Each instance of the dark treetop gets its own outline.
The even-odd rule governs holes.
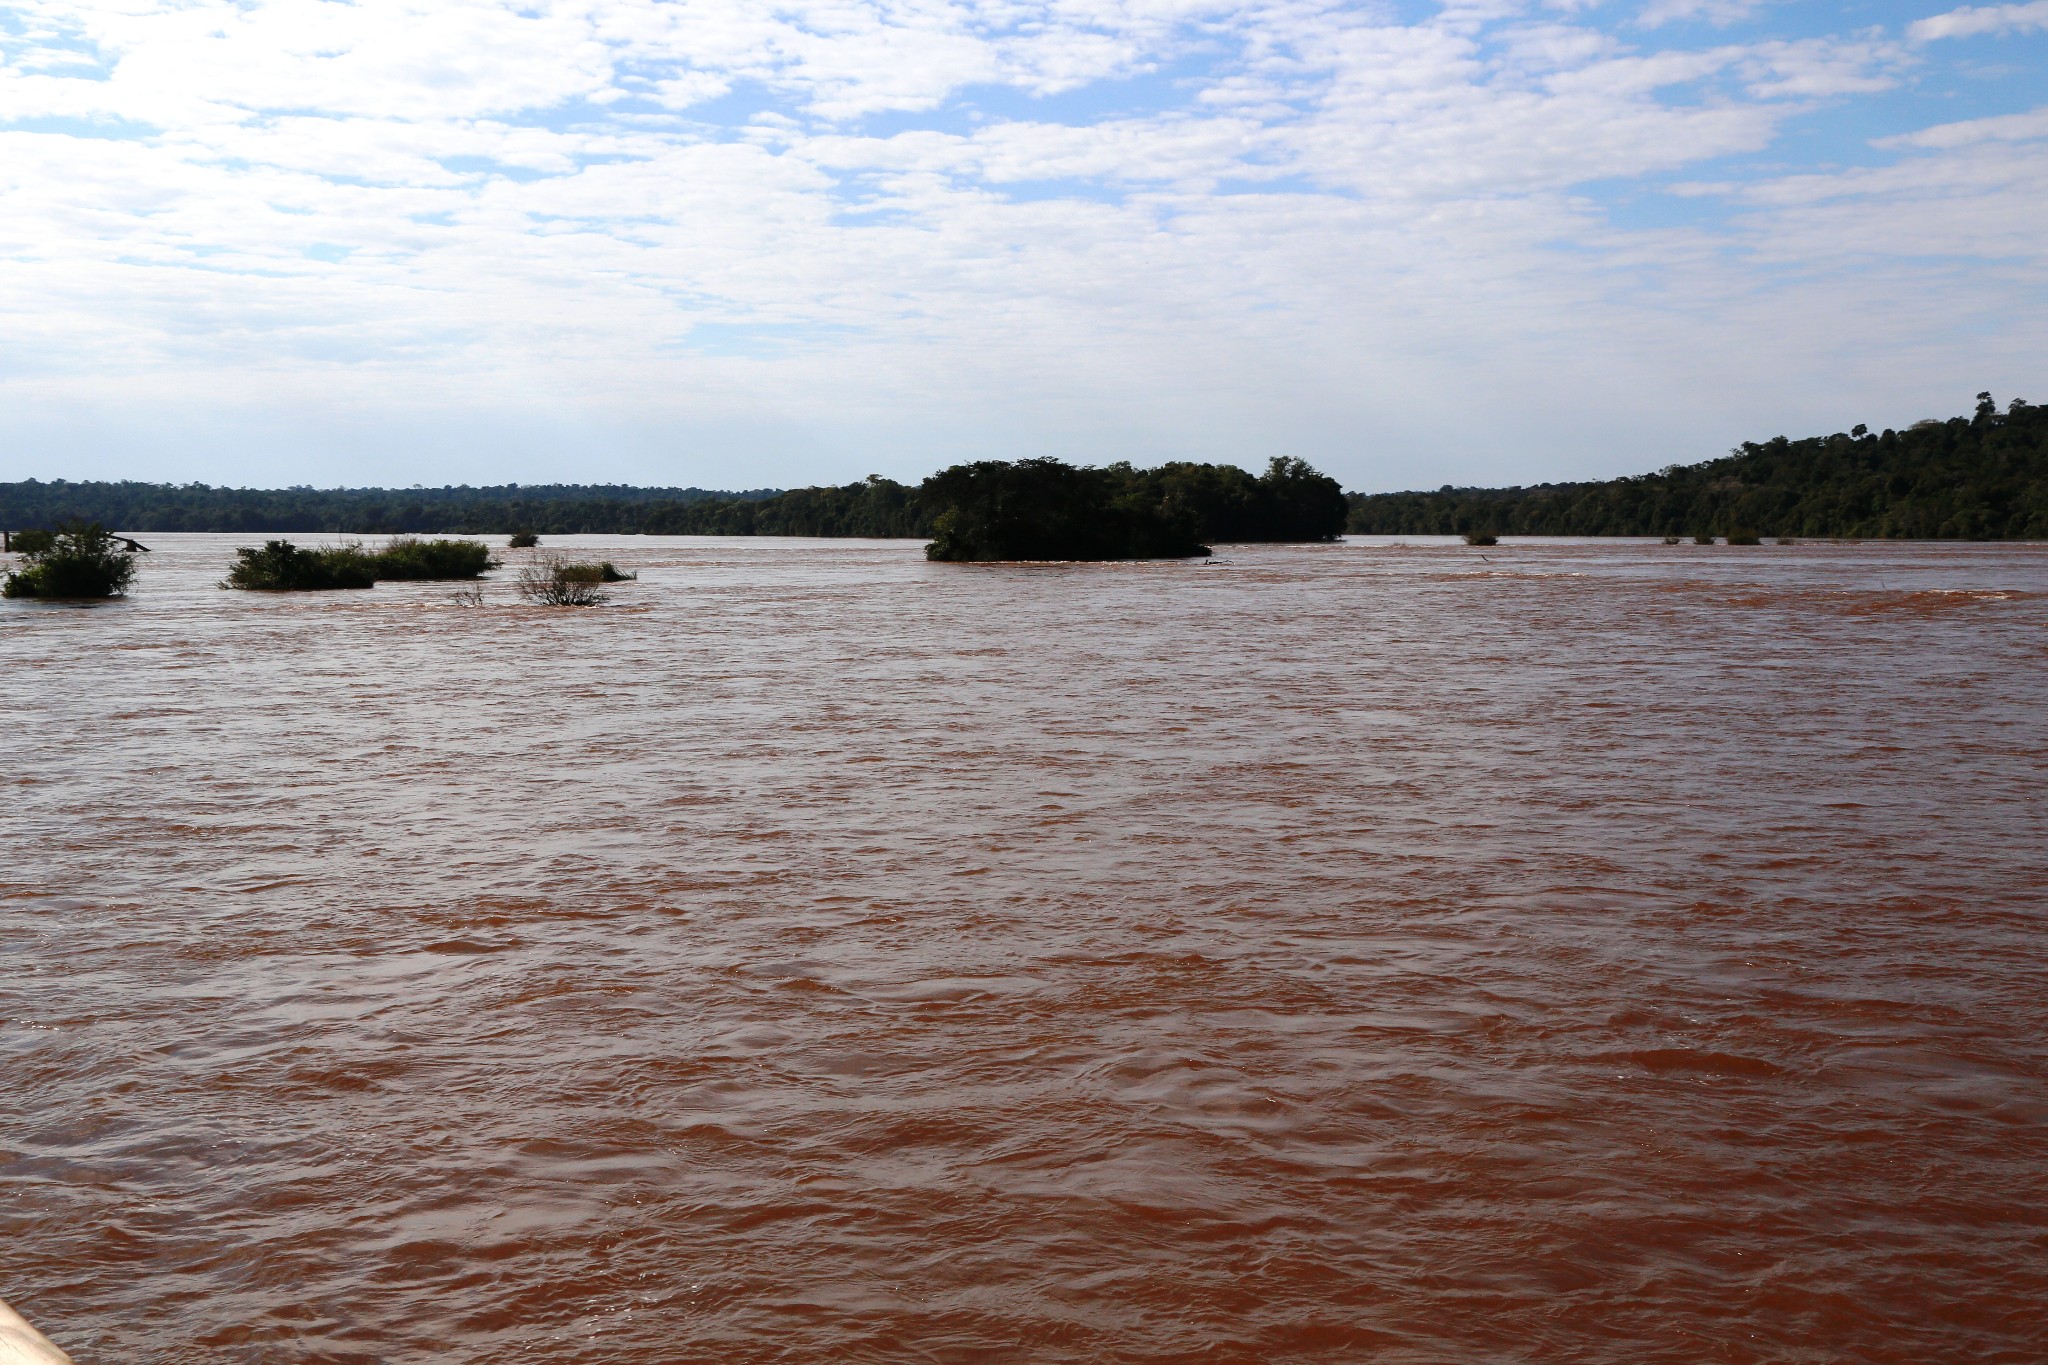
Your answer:
[[[1743,444],[1722,459],[1602,482],[1350,496],[1349,532],[1363,534],[1678,535],[1721,534],[1982,540],[2048,538],[2048,409],[2016,400],[2000,415],[1988,394],[1980,394],[1975,414],[1872,435],[1862,426],[1833,436]]]

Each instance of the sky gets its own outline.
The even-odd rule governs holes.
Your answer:
[[[921,475],[957,460],[1052,455],[1081,462],[1303,458],[1362,491],[1604,477],[1716,457],[1737,442],[1966,413],[1978,393],[2048,399],[2048,0],[1990,5],[1671,0],[1346,4],[1209,0],[23,0],[0,5],[0,478],[126,478],[268,487],[572,481],[749,488]]]

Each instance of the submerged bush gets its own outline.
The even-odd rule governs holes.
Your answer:
[[[514,532],[509,538],[507,543],[508,547],[516,549],[537,547],[540,543],[540,538],[537,533],[530,529],[521,529]]]
[[[1681,538],[1676,535],[1667,535],[1662,538],[1662,544],[1669,546],[1676,545],[1680,543]]]
[[[285,540],[272,540],[259,549],[245,547],[237,550],[238,560],[220,586],[224,588],[264,591],[299,591],[366,588],[373,586],[378,576],[378,559],[355,544],[316,549],[302,549]]]
[[[1465,544],[1472,546],[1496,546],[1499,538],[1491,532],[1477,531],[1469,531],[1464,534]]]
[[[473,541],[453,539],[422,540],[412,536],[394,537],[375,557],[377,578],[393,580],[440,580],[473,579],[497,565],[486,546]]]
[[[1702,531],[1695,534],[1692,542],[1697,545],[1713,545],[1716,541],[1716,537],[1709,531]]]
[[[609,562],[597,563],[568,562],[556,554],[539,558],[521,568],[517,586],[521,595],[535,604],[569,606],[595,606],[609,599],[602,587],[604,583],[622,581],[628,576],[619,573]]]
[[[52,598],[75,599],[108,598],[122,594],[135,576],[134,554],[100,524],[73,520],[51,532],[26,532],[12,538],[26,566],[6,576],[0,595],[11,598]]]
[[[1726,539],[1727,543],[1732,546],[1754,546],[1763,544],[1761,538],[1756,532],[1742,529],[1731,529]]]
[[[600,581],[607,583],[613,583],[637,580],[637,572],[626,572],[617,569],[611,561],[602,561],[597,565]]]

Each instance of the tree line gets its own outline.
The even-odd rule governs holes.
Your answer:
[[[1982,393],[1972,415],[1872,434],[1863,426],[1825,437],[1742,444],[1720,459],[1607,481],[1485,489],[1444,487],[1434,492],[1350,494],[1346,530],[1358,534],[1657,536],[1733,535],[1982,540],[2048,538],[2048,409],[2017,399],[2001,414],[1989,393]]]
[[[502,534],[518,528],[551,534],[636,532],[653,512],[707,501],[746,502],[776,496],[776,489],[724,492],[703,489],[560,484],[398,489],[240,489],[205,485],[27,480],[0,484],[0,524],[10,529],[47,528],[73,521],[95,522],[131,533],[188,531],[257,533]]]
[[[1259,477],[1234,466],[1177,462],[1143,470],[1122,462],[1098,469],[1038,459],[955,465],[912,486],[877,476],[844,486],[720,493],[697,489],[645,489],[582,485],[394,490],[250,490],[136,483],[26,482],[0,485],[0,525],[23,529],[83,519],[135,533],[153,531],[534,534],[613,533],[931,538],[942,516],[959,508],[951,544],[962,558],[987,558],[991,535],[1024,557],[1122,557],[1184,551],[1209,541],[1318,540],[1340,534],[1346,509],[1340,485],[1298,460],[1274,459]]]

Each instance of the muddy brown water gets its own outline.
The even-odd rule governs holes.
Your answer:
[[[2048,547],[1880,544],[1744,548],[1612,543],[1225,547],[1215,565],[928,566],[909,542],[577,538],[641,575],[594,611],[521,607],[503,570],[465,607],[442,584],[278,597],[215,590],[238,536],[158,536],[130,601],[91,609],[0,603],[0,1293],[87,1365],[219,1362],[771,1361],[2042,1362],[2048,1341]]]

